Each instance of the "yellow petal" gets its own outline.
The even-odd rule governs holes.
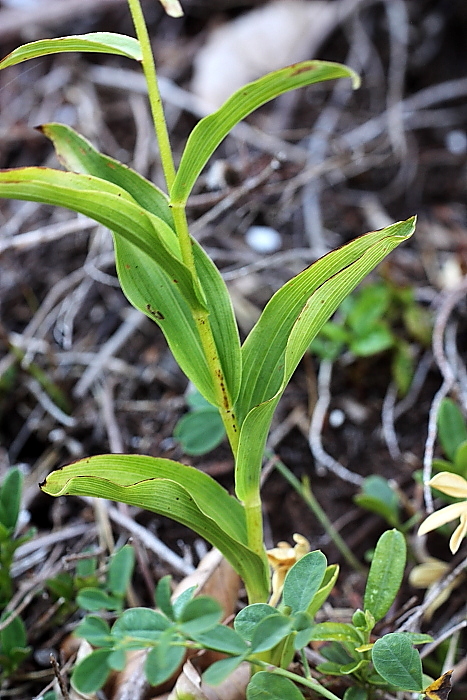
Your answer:
[[[463,498],[467,499],[467,481],[459,475],[448,472],[441,472],[436,475],[430,480],[429,485],[450,496],[458,498]]]
[[[450,568],[448,563],[435,559],[429,561],[416,566],[412,570],[409,575],[409,583],[413,586],[419,588],[427,588],[431,585],[439,580]]]
[[[310,551],[310,545],[307,539],[303,536],[299,534],[295,533],[293,536],[293,540],[297,543],[294,548],[296,559],[297,560],[301,558]]]
[[[452,553],[455,554],[458,550],[460,546],[462,539],[466,536],[467,530],[467,513],[463,513],[460,518],[460,523],[454,532],[450,540],[450,548]]]
[[[462,514],[467,513],[467,502],[461,502],[452,504],[445,507],[440,510],[433,513],[427,517],[425,521],[421,524],[418,531],[418,536],[423,535],[461,516]]]

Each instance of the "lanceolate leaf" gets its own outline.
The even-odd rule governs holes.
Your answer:
[[[128,192],[140,206],[160,218],[173,229],[173,222],[167,196],[159,188],[135,171],[118,161],[99,152],[90,142],[68,126],[55,123],[49,123],[38,127],[39,131],[52,141],[57,157],[65,169],[76,173],[87,174],[113,183]],[[173,237],[176,243],[175,231]]]
[[[41,40],[22,45],[6,56],[0,63],[0,69],[9,67],[31,59],[51,54],[69,52],[88,52],[121,55],[140,62],[142,58],[139,42],[134,38],[123,35],[107,32],[97,32],[80,35]]]
[[[241,501],[247,499],[259,489],[260,466],[273,412],[285,388],[300,360],[314,337],[343,300],[372,269],[392,250],[413,233],[415,222],[413,218],[379,231],[370,233],[325,256],[281,288],[270,300],[258,322],[246,340],[242,349],[243,359],[242,386],[236,406],[237,415],[241,428],[236,467],[236,492]]]
[[[127,191],[108,181],[88,175],[63,172],[44,168],[26,168],[0,172],[0,196],[41,202],[65,207],[87,215],[110,229],[114,234],[118,271],[124,292],[133,304],[160,326],[178,363],[206,399],[215,403],[212,381],[193,318],[191,309],[201,306],[190,273],[175,253],[177,244],[173,230],[162,220],[141,207]]]
[[[79,461],[51,473],[40,487],[49,495],[83,495],[101,497],[141,507],[173,519],[189,527],[219,549],[247,583],[251,580],[247,572],[256,571],[259,585],[265,587],[264,596],[267,590],[267,574],[265,564],[261,557],[248,548],[244,510],[237,500],[229,495],[215,480],[194,468],[165,459],[134,455],[100,455]]]
[[[405,569],[406,555],[406,544],[404,535],[398,530],[394,529],[384,532],[377,544],[368,576],[364,597],[364,609],[370,611],[376,622],[384,617],[393,603],[399,590]]]
[[[150,182],[126,166],[100,153],[85,139],[69,127],[58,124],[46,124],[40,129],[53,143],[58,157],[66,169],[79,173],[92,175],[117,185],[130,194],[140,206],[161,219],[171,227],[172,236],[167,235],[166,243],[176,255],[178,250],[178,242],[173,227],[172,216],[167,196]],[[220,273],[201,247],[193,240],[195,261],[204,297],[204,302],[210,314],[210,320],[219,355],[228,392],[232,401],[236,399],[240,386],[241,353],[237,327],[229,294]],[[160,314],[166,316],[160,307],[164,298],[170,306],[173,300],[164,293],[159,292],[161,271],[155,261],[149,260],[143,252],[116,233],[116,255],[120,281],[124,292],[131,302],[144,313],[157,322],[161,321]],[[159,323],[166,336],[175,356],[185,372],[196,385],[201,360],[196,352],[191,353],[191,347],[197,344],[197,332],[189,311],[185,310],[185,323],[190,326],[192,339],[185,341],[176,353],[174,346],[183,335],[181,325],[177,322],[173,333],[167,333],[167,323]],[[213,402],[213,394],[206,392],[205,381],[199,388],[207,399]],[[183,365],[178,356],[181,352],[185,355]],[[191,371],[187,370],[191,357]],[[154,310],[159,310],[159,314],[154,314]]]
[[[200,121],[190,135],[183,153],[178,172],[170,194],[172,202],[178,204],[185,203],[198,176],[217,147],[235,125],[260,106],[285,92],[311,84],[333,79],[347,77],[352,79],[354,87],[358,87],[359,78],[351,69],[336,63],[313,61],[304,61],[271,73],[239,89],[215,112]]]

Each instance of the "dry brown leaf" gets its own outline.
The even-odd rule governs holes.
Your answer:
[[[180,582],[174,591],[173,598],[177,597],[185,590],[193,586],[197,586],[196,595],[207,595],[213,597],[220,603],[223,608],[225,617],[228,617],[234,613],[238,598],[240,579],[238,575],[218,550],[212,548],[203,558],[195,571]]]
[[[222,556],[218,550],[212,549],[201,561],[193,573],[181,581],[176,588],[172,597],[176,598],[186,589],[193,586],[197,586],[196,595],[208,595],[216,599],[223,608],[225,617],[231,616],[235,610],[238,597],[240,581],[239,576]],[[128,655],[128,662],[124,670],[115,677],[113,692],[109,697],[113,700],[142,700],[147,697],[150,687],[145,678],[143,669],[147,653],[145,649]],[[173,678],[157,688],[151,690],[156,693],[156,697],[163,697],[165,693],[173,687],[177,673]],[[207,652],[200,663],[205,667],[220,657],[213,652]]]
[[[269,72],[308,58],[313,58],[312,54],[336,24],[341,3],[324,0],[275,0],[267,5],[251,11],[212,31],[205,45],[195,57],[192,90],[212,108],[217,108],[236,90],[248,82]]]
[[[195,667],[191,661],[187,661],[184,666],[182,672],[178,678],[175,686],[169,696],[168,700],[186,700],[187,697],[194,700],[243,700],[245,697],[246,688],[250,679],[250,665],[244,661],[227,679],[217,686],[213,687],[208,685],[203,682],[199,672]]]

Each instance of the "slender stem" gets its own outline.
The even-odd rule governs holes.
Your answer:
[[[310,508],[344,558],[350,566],[360,573],[365,573],[366,569],[358,560],[340,535],[320,505],[312,492],[309,482],[301,483],[295,476],[280,460],[276,460],[274,466],[296,491]]]
[[[264,555],[263,530],[262,508],[261,499],[259,493],[257,493],[247,500],[245,499],[243,503],[245,509],[245,513],[249,547],[262,556]]]
[[[175,179],[175,169],[168,131],[159,90],[154,60],[149,35],[139,0],[127,0],[132,17],[137,37],[142,51],[142,65],[147,85],[150,106],[160,153],[160,157],[168,191],[169,193]]]
[[[340,698],[314,680],[299,675],[281,668],[271,665],[265,662],[255,660],[255,664],[260,666],[267,671],[276,675],[280,675],[314,690],[317,693],[321,695],[328,700],[341,700]]]

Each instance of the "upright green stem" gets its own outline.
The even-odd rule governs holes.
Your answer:
[[[149,35],[140,4],[140,0],[128,0],[137,38],[140,44],[142,52],[142,65],[147,85],[149,99],[155,130],[160,152],[160,157],[168,191],[170,191],[175,179],[175,168],[169,138],[168,131],[159,90],[154,61]]]
[[[171,190],[176,174],[167,127],[160,95],[154,61],[149,36],[139,0],[128,0],[129,6],[138,40],[140,44],[143,58],[142,63],[148,89],[149,98],[162,165],[166,181],[168,192]],[[231,401],[227,391],[216,345],[207,313],[201,308],[193,313],[208,364],[210,368],[216,393],[217,402],[233,452],[237,453],[238,437]],[[201,299],[202,295],[195,266],[192,245],[187,224],[184,204],[173,205],[174,223],[179,242],[183,261],[191,272]]]

